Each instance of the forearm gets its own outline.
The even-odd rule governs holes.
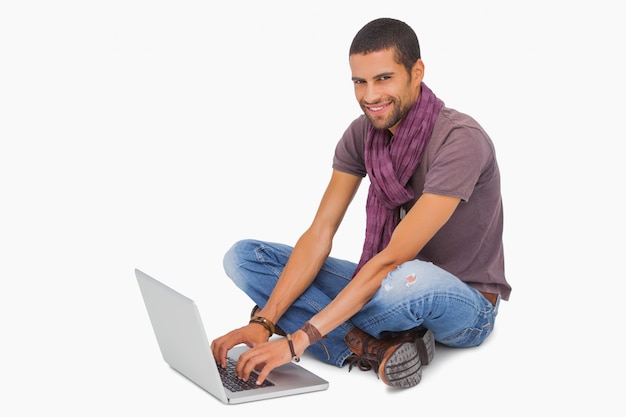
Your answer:
[[[363,307],[379,289],[384,278],[392,271],[403,263],[415,258],[424,246],[449,218],[458,204],[460,199],[455,197],[439,196],[431,194],[424,194],[414,206],[402,222],[397,226],[387,247],[369,260],[347,286],[343,290],[327,307],[312,318],[310,322],[324,335],[349,319]]]
[[[309,322],[319,333],[318,337],[322,337],[349,319],[363,307],[371,298],[376,292],[380,286],[383,279],[396,266],[391,263],[385,262],[381,257],[378,259],[373,259],[365,265],[344,289],[340,292],[336,298],[321,311],[310,319]],[[313,341],[301,328],[292,335],[296,354],[301,355]]]
[[[258,314],[275,323],[285,312],[291,305],[311,284],[315,278],[329,254],[331,245],[329,239],[324,239],[318,234],[309,229],[300,238],[294,247],[293,251],[267,303]]]
[[[322,335],[325,335],[349,319],[355,314],[362,309],[365,304],[371,299],[378,290],[383,280],[389,272],[396,268],[397,264],[390,262],[384,260],[382,256],[374,258],[367,263],[351,281],[326,308],[325,308],[308,321],[319,330]]]

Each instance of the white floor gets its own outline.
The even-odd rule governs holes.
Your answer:
[[[77,271],[92,282],[80,289],[68,288],[62,299],[46,284],[28,294],[13,294],[13,310],[3,315],[4,341],[5,364],[2,377],[8,394],[2,405],[14,415],[36,415],[51,411],[72,415],[206,415],[215,412],[227,412],[231,415],[252,411],[263,414],[281,410],[318,409],[340,406],[359,412],[381,410],[385,412],[406,411],[414,407],[421,413],[484,415],[487,409],[500,413],[513,412],[522,414],[578,412],[604,416],[621,414],[619,377],[624,368],[617,351],[617,342],[603,340],[598,327],[580,326],[555,312],[557,303],[525,292],[521,282],[515,300],[502,305],[496,329],[491,338],[480,347],[462,350],[438,346],[434,362],[424,368],[422,382],[415,388],[404,390],[390,389],[378,380],[372,372],[350,371],[325,365],[305,354],[301,363],[330,381],[328,391],[234,406],[225,406],[163,363],[131,268],[114,277],[99,274],[93,268]],[[221,277],[214,286],[207,277],[194,276],[186,270],[184,278],[161,270],[152,272],[198,302],[209,335],[222,332],[246,322],[249,304],[227,280]],[[240,314],[224,316],[220,298],[229,298],[228,303],[239,308]]]

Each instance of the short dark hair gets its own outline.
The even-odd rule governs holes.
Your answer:
[[[414,64],[417,60],[421,58],[419,42],[416,34],[410,26],[403,22],[396,19],[388,18],[380,18],[367,23],[355,36],[350,47],[349,55],[358,54],[366,54],[387,49],[395,49],[395,58],[397,62],[405,67],[410,74]]]

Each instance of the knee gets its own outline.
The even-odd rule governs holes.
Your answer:
[[[433,268],[437,268],[431,263],[418,260],[412,260],[401,265],[397,268],[390,272],[383,283],[389,289],[393,288],[399,291],[407,291],[407,289],[419,287],[425,289],[432,285],[433,281]]]
[[[240,266],[246,262],[254,252],[256,247],[258,247],[257,241],[249,239],[241,240],[233,244],[225,253],[223,259],[223,267],[227,275],[233,280],[238,274],[237,272]]]

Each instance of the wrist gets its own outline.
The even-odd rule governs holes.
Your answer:
[[[326,336],[322,336],[321,332],[314,325],[307,321],[296,333],[300,334],[303,339],[305,339],[305,348],[315,343],[319,342],[324,350],[329,360],[331,359],[329,351],[325,345],[321,340]]]
[[[269,332],[269,336],[267,337],[270,337],[274,334],[275,330],[275,324],[271,321],[261,316],[254,316],[250,318],[249,324],[257,324],[262,326]]]
[[[291,359],[294,362],[300,362],[300,358],[303,352],[300,348],[296,348],[296,343],[297,343],[294,339],[294,335],[288,333],[287,332],[286,337],[288,344],[288,346],[290,351]],[[298,345],[299,347],[299,342]]]
[[[294,334],[286,333],[286,338],[288,345],[291,357],[293,362],[299,362],[301,357],[304,353],[306,349],[309,345],[309,341],[307,335],[302,330],[297,330]]]
[[[299,329],[291,335],[294,344],[295,350],[298,355],[302,355],[308,346],[310,346],[310,342],[306,334],[300,329]]]
[[[307,336],[309,344],[310,345],[314,344],[321,340],[323,338],[321,332],[313,325],[308,321],[303,324],[299,330],[303,331]]]

